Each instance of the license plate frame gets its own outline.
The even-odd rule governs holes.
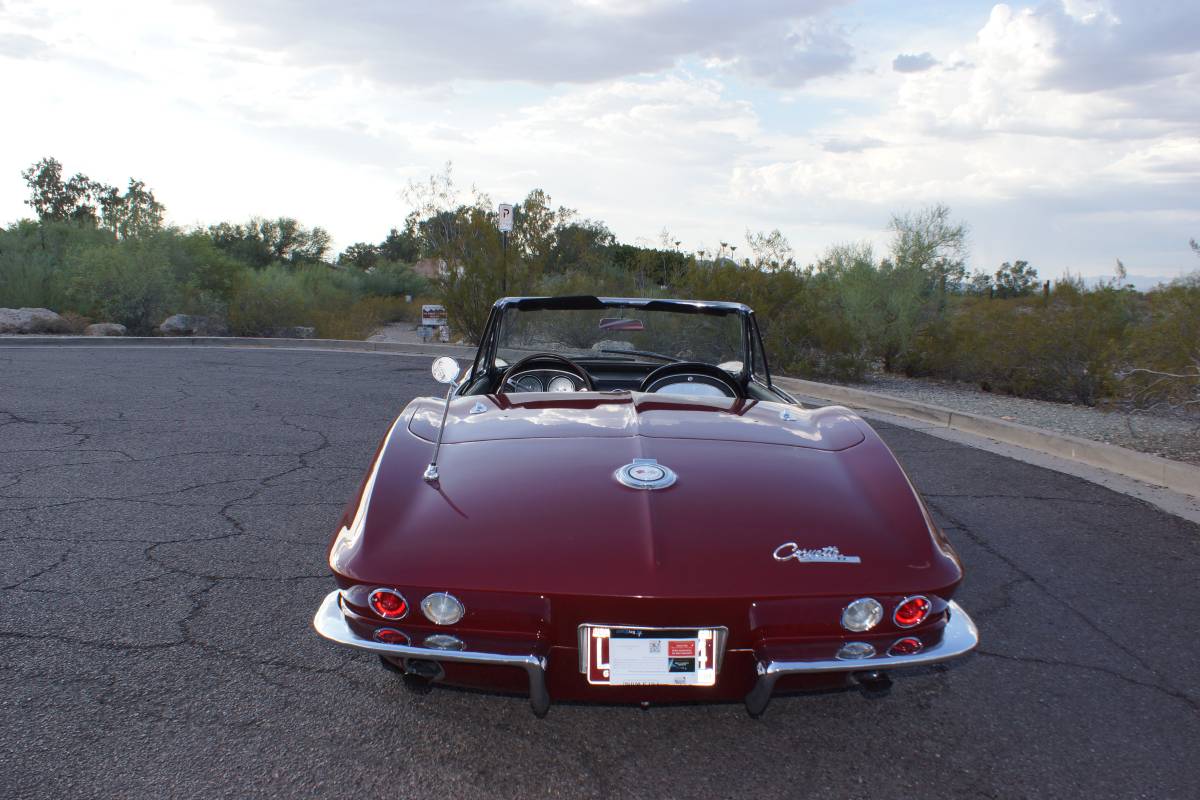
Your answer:
[[[697,627],[659,628],[635,626],[586,624],[579,627],[580,666],[589,684],[609,686],[681,686],[710,687],[715,686],[728,630],[723,627]]]

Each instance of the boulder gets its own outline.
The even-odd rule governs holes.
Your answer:
[[[175,314],[163,321],[159,327],[159,332],[165,335],[174,335],[178,336],[193,335],[195,328],[194,317],[182,314]]]
[[[114,323],[99,323],[88,325],[84,331],[84,335],[89,336],[124,336],[127,331],[126,326]]]
[[[158,329],[161,334],[171,336],[187,336],[191,335],[208,336],[220,336],[227,335],[227,328],[220,320],[210,317],[176,314],[165,319]]]
[[[315,337],[315,328],[310,326],[295,326],[272,331],[272,337],[277,338],[304,339],[311,339]]]
[[[63,333],[68,331],[70,326],[61,316],[54,312],[44,308],[22,308],[18,309],[0,308],[0,334],[27,334],[50,333]]]

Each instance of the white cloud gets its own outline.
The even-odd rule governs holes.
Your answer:
[[[1189,29],[1196,26],[1186,14],[1145,14],[1134,26],[1124,23],[1138,10],[1113,4],[1074,3],[1064,8],[1051,3],[1028,10],[996,5],[973,39],[943,44],[955,69],[924,69],[893,76],[890,91],[876,72],[851,79],[859,86],[874,88],[881,109],[837,119],[821,128],[814,137],[782,137],[773,142],[772,157],[735,169],[733,188],[748,204],[810,206],[899,209],[943,200],[960,209],[987,209],[975,227],[1000,226],[1012,236],[1014,228],[1003,219],[1019,217],[1034,228],[1020,229],[1019,238],[1046,240],[1056,236],[1056,219],[1097,206],[1162,213],[1165,219],[1196,218],[1200,173],[1200,34],[1187,46],[1175,35],[1154,59],[1141,55],[1149,31],[1160,31],[1168,18]],[[1111,227],[1082,242],[1078,252],[1091,253],[1114,235]],[[816,87],[821,93],[847,92],[846,81],[825,80]],[[887,146],[860,148],[828,143],[883,141]],[[1117,63],[1097,72],[1096,63],[1110,56]],[[1017,206],[1038,207],[1041,213],[1028,218]],[[1144,221],[1131,216],[1131,226],[1144,226]],[[1182,226],[1175,236],[1187,241]]]
[[[993,7],[961,27],[962,7],[936,24],[826,0],[723,3],[707,0],[514,0],[506,4],[341,3],[214,0],[5,2],[0,11],[0,70],[38,76],[6,82],[6,106],[22,116],[0,132],[0,220],[24,214],[18,171],[45,154],[112,184],[134,174],[155,188],[176,223],[209,222],[258,214],[289,214],[332,229],[338,244],[378,239],[407,213],[401,194],[404,184],[454,161],[456,175],[501,200],[516,200],[537,185],[588,216],[605,220],[625,240],[651,239],[666,224],[692,248],[737,238],[743,229],[783,228],[804,261],[833,241],[879,235],[890,212],[945,201],[972,224],[977,262],[1044,255],[1074,269],[1107,270],[1116,254],[1137,270],[1139,252],[1170,267],[1172,244],[1200,234],[1200,78],[1198,16],[1181,4],[1139,5],[1091,0]]]
[[[668,70],[686,59],[718,58],[735,65],[741,72],[774,85],[797,86],[813,77],[845,70],[853,57],[841,31],[823,21],[823,13],[841,4],[840,0],[724,0],[660,1],[650,3],[544,0],[465,0],[453,3],[398,3],[391,0],[351,0],[334,5],[318,0],[212,0],[212,4],[237,31],[242,41],[288,55],[293,62],[355,64],[385,83],[439,82],[459,79],[528,81],[541,84],[597,81]]]
[[[901,54],[896,56],[892,62],[892,67],[894,71],[904,73],[918,72],[926,70],[935,66],[940,62],[927,51],[917,54]]]
[[[0,55],[18,59],[33,58],[44,54],[48,49],[48,45],[43,41],[33,36],[20,33],[0,33]]]
[[[861,152],[868,149],[882,147],[887,144],[884,140],[867,136],[853,138],[835,137],[826,140],[822,145],[823,149],[832,153],[846,153]]]

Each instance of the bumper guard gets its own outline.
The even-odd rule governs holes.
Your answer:
[[[407,645],[385,643],[365,638],[354,632],[346,622],[340,604],[340,592],[335,590],[325,597],[313,620],[313,626],[321,636],[338,644],[387,656],[438,662],[461,662],[497,666],[510,666],[524,669],[528,676],[531,706],[536,716],[544,717],[549,710],[550,700],[545,681],[547,658],[535,655],[511,655],[481,652],[443,650]]]
[[[949,601],[949,616],[939,643],[918,653],[907,655],[888,655],[863,659],[826,659],[806,661],[760,661],[757,666],[758,678],[755,686],[745,698],[745,706],[752,717],[759,717],[765,710],[771,697],[775,684],[780,677],[796,674],[842,672],[869,672],[926,665],[948,660],[964,655],[976,647],[979,640],[978,631],[973,621],[955,601]]]

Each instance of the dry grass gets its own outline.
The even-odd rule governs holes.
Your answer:
[[[404,302],[403,298],[371,296],[358,300],[347,308],[315,311],[311,312],[312,324],[316,327],[317,337],[331,339],[365,340],[383,324],[407,318],[409,308],[415,306],[418,314],[420,306],[415,302],[411,304]]]

